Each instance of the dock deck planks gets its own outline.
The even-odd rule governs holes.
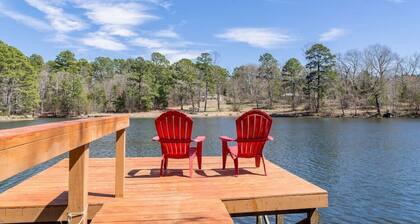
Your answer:
[[[268,161],[266,165],[268,176],[263,176],[263,168],[254,168],[254,160],[240,159],[240,173],[238,177],[233,176],[233,168],[232,161],[228,160],[227,169],[221,170],[221,157],[203,157],[203,170],[197,169],[192,178],[188,178],[188,160],[170,160],[166,177],[159,177],[160,158],[152,157],[126,158],[125,194],[123,199],[114,198],[115,162],[113,158],[89,159],[89,168],[88,189],[89,217],[95,223],[110,223],[114,222],[131,223],[164,223],[181,222],[214,223],[228,223],[232,222],[229,215],[237,215],[304,210],[328,207],[328,192],[298,177]],[[68,160],[63,160],[52,167],[34,176],[13,188],[8,190],[0,195],[0,222],[27,222],[60,220],[66,220],[66,216],[68,181]]]
[[[174,198],[160,199],[157,201],[151,198],[147,199],[118,199],[112,202],[105,204],[97,214],[96,214],[92,223],[100,224],[111,223],[196,223],[223,223],[228,224],[233,222],[222,201],[215,199],[207,199],[181,198]]]

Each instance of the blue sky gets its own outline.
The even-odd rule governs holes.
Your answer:
[[[67,49],[74,51],[77,57],[92,60],[98,56],[108,56],[114,58],[122,58],[142,56],[148,58],[151,52],[158,51],[164,53],[172,62],[182,58],[194,58],[201,52],[210,52],[217,56],[216,63],[231,69],[242,64],[256,63],[260,54],[270,52],[282,63],[290,57],[304,58],[304,49],[316,42],[324,43],[335,52],[344,52],[350,49],[362,49],[372,44],[385,44],[403,57],[420,51],[420,0],[195,0],[101,0],[0,0],[0,40],[21,49],[27,55],[34,53],[40,54],[47,60],[54,59],[58,52]]]

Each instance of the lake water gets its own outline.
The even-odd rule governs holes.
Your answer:
[[[329,119],[295,118],[274,118],[273,128],[270,134],[276,139],[267,145],[264,151],[266,158],[307,180],[329,191],[329,208],[320,209],[322,223],[420,223],[420,120],[410,119],[391,119],[387,120],[363,119]],[[153,119],[131,119],[131,124],[127,134],[127,156],[160,156],[160,145],[150,142],[151,137],[155,134]],[[235,136],[234,118],[194,118],[194,134],[207,136],[204,155],[220,155],[220,143],[218,139],[219,135]],[[91,157],[114,157],[114,136],[109,136],[95,142],[91,146]],[[4,182],[0,182],[0,192],[10,187],[59,160],[58,158],[23,174]],[[58,120],[44,120],[40,119],[33,121],[9,122],[0,123],[0,129],[43,123]],[[255,223],[255,218],[251,217],[235,218],[236,223]],[[286,220],[297,220],[302,216],[286,216]]]

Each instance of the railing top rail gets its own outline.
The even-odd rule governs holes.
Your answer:
[[[51,123],[12,129],[0,130],[0,170],[0,181],[8,178],[16,174],[55,157],[83,145],[88,144],[93,141],[128,127],[129,125],[129,115],[116,115],[114,116],[108,116],[75,120]]]
[[[101,123],[118,122],[128,120],[129,115],[111,115],[113,116],[95,117],[64,121],[48,123],[22,127],[17,128],[7,129],[0,130],[0,151],[19,145],[23,144],[28,143],[42,139],[48,138],[78,130],[84,129]],[[125,126],[116,126],[115,131],[125,128]]]

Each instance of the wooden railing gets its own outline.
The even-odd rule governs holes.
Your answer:
[[[105,136],[116,132],[116,162],[115,185],[115,197],[124,197],[124,177],[125,155],[126,129],[129,125],[129,119],[128,115],[120,115],[118,116],[113,116],[75,120],[10,129],[0,131],[0,181],[4,180],[26,170],[51,159],[64,153],[69,152],[69,174],[68,197],[68,212],[71,223],[87,223],[88,195],[87,185],[88,181],[87,171],[88,167],[89,151],[89,143]]]

